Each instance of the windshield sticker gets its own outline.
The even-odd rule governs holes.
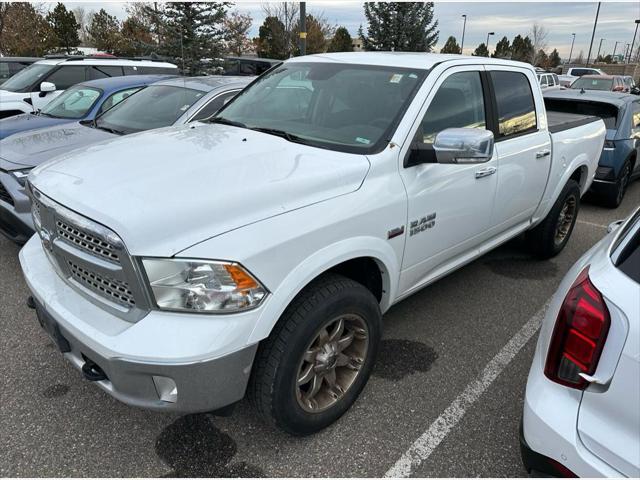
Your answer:
[[[185,104],[184,106],[180,108],[181,111],[185,111],[189,108],[189,104]]]
[[[392,75],[389,81],[391,83],[400,83],[401,79],[402,81],[403,75],[401,74],[395,74],[393,75]]]
[[[360,137],[356,137],[355,140],[355,141],[360,143],[367,144],[367,145],[371,143],[372,142],[368,139]]]
[[[410,76],[409,77],[413,79],[414,79],[418,78],[416,74],[412,73],[408,75]]]

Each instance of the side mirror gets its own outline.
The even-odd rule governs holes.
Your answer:
[[[433,147],[435,154],[438,163],[447,164],[468,164],[483,163],[488,161],[493,157],[494,141],[494,137],[492,132],[486,129],[466,128],[451,128],[442,131],[436,135]]]
[[[42,82],[40,85],[40,96],[42,97],[46,96],[47,93],[56,91],[56,86],[54,83],[48,82]]]

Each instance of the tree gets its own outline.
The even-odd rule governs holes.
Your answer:
[[[250,14],[242,14],[237,11],[234,11],[224,19],[224,24],[226,32],[225,39],[227,43],[227,50],[233,54],[233,55],[240,56],[252,46],[247,34],[251,27],[253,19]]]
[[[306,54],[313,54],[325,52],[327,42],[323,30],[321,23],[312,15],[306,15],[306,29],[307,33],[306,40]],[[293,44],[291,50],[296,56],[301,54],[298,41],[299,35],[299,24],[292,31],[292,40]]]
[[[287,45],[285,45],[285,37],[284,24],[274,16],[270,16],[265,19],[263,23],[259,28],[259,34],[257,48],[257,53],[259,57],[278,59],[283,59],[287,58]]]
[[[149,26],[137,17],[129,16],[122,24],[119,41],[116,50],[117,55],[126,56],[142,56],[151,53],[152,47],[152,36]]]
[[[443,47],[440,51],[440,53],[444,53],[459,54],[461,53],[461,49],[459,44],[458,44],[456,39],[454,36],[450,36]]]
[[[278,45],[284,45],[284,54],[283,59],[289,58],[292,54],[292,50],[297,44],[297,40],[293,35],[293,30],[298,25],[299,13],[299,2],[267,2],[263,4],[263,10],[266,17],[275,17],[282,25],[282,29],[276,28],[272,33],[280,36],[272,40]]]
[[[489,57],[489,51],[487,48],[486,44],[483,42],[476,48],[472,55],[477,56]]]
[[[613,58],[611,54],[607,54],[609,55],[603,56],[601,55],[597,57],[596,62],[597,63],[604,63],[608,64],[613,63]]]
[[[89,26],[87,30],[88,35],[93,46],[100,51],[112,54],[116,52],[121,44],[122,39],[120,31],[120,25],[116,17],[109,14],[102,8],[98,13],[94,13],[91,18]]]
[[[536,56],[536,64],[533,66],[537,66],[546,69],[544,70],[549,69],[549,59],[545,51],[540,49]]]
[[[48,13],[46,17],[47,22],[50,24],[56,44],[68,53],[72,53],[72,49],[80,44],[80,39],[78,33],[80,26],[77,21],[73,12],[68,10],[62,3],[57,3],[53,10]]]
[[[494,53],[491,56],[495,58],[510,59],[512,54],[511,50],[511,46],[509,41],[505,35],[501,40],[497,42]]]
[[[329,52],[353,52],[353,47],[352,38],[348,31],[345,27],[338,27],[335,32],[334,36],[329,43],[327,50]]]
[[[547,41],[548,31],[542,26],[535,21],[531,31],[530,36],[532,40],[532,50],[531,59],[528,61],[534,65],[540,62],[539,61],[538,54],[546,49],[547,45]]]
[[[429,52],[438,40],[439,33],[437,29],[438,23],[433,17],[433,2],[365,2],[364,7],[365,16],[368,22],[367,35],[362,34],[363,45],[365,50],[382,51],[418,51]]]
[[[549,64],[550,68],[554,68],[559,66],[561,63],[561,59],[557,50],[555,47],[549,56]]]
[[[169,57],[180,66],[183,67],[183,75],[199,75],[206,73],[206,69],[210,66],[212,59],[220,58],[223,54],[224,46],[224,31],[223,24],[229,4],[225,2],[169,2],[163,4],[162,9],[158,11],[156,20],[162,31],[162,41],[159,45],[158,50],[160,54]]]
[[[527,36],[523,38],[521,35],[517,35],[512,42],[511,51],[512,52],[511,59],[524,62],[529,62],[533,57],[533,46],[530,38]]]
[[[55,45],[55,40],[51,27],[41,13],[37,11],[33,4],[25,2],[15,2],[8,4],[4,4],[0,12],[2,16],[2,25],[0,31],[0,48],[3,54],[11,56],[42,56],[50,51]]]
[[[87,30],[89,18],[92,15],[87,13],[84,7],[78,6],[73,9],[72,11],[79,27],[79,31],[80,45],[85,46],[88,41],[88,37]]]
[[[585,53],[581,50],[579,53],[579,55],[574,59],[572,63],[574,64],[581,65],[585,63],[584,54]]]

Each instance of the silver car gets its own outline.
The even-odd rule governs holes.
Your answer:
[[[167,126],[184,124],[208,119],[232,97],[250,83],[251,77],[212,76],[208,77],[175,78],[157,82],[139,91],[93,120],[61,125],[15,134],[0,141],[0,232],[17,243],[25,243],[34,232],[29,200],[25,191],[26,178],[30,170],[48,160],[77,148],[111,139],[119,136]]]

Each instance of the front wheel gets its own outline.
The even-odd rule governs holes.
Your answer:
[[[541,259],[547,259],[556,256],[566,245],[574,227],[577,217],[580,205],[580,189],[578,183],[573,180],[569,180],[565,186],[556,202],[548,214],[543,221],[527,233],[526,238],[529,245],[530,249],[535,256]]]
[[[369,378],[376,356],[381,336],[381,315],[378,303],[370,291],[357,282],[335,274],[326,274],[313,282],[301,292],[284,313],[269,338],[262,343],[258,351],[249,388],[249,397],[259,414],[268,422],[294,435],[307,435],[325,428],[345,413],[356,400]]]

